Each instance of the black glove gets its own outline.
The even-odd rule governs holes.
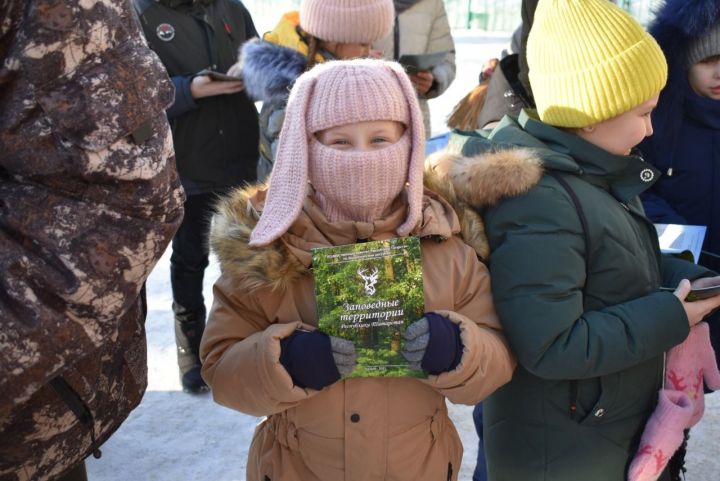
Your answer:
[[[455,369],[460,362],[463,351],[459,326],[442,315],[430,312],[407,328],[403,336],[406,342],[402,354],[410,364],[413,369],[421,369],[431,374],[435,375]]]
[[[348,374],[354,370],[356,363],[356,354],[354,345],[351,341],[329,336],[318,331],[309,332],[296,330],[291,336],[280,340],[281,350],[280,361],[298,387],[319,390],[338,381],[342,375]]]

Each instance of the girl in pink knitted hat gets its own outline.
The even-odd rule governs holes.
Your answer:
[[[236,191],[220,202],[213,223],[211,246],[221,261],[222,275],[215,285],[214,303],[202,344],[203,374],[217,402],[245,413],[267,417],[258,427],[249,450],[247,480],[417,480],[457,479],[463,447],[447,412],[445,400],[473,405],[510,380],[515,364],[500,327],[491,299],[489,273],[472,249],[459,239],[459,219],[445,200],[423,186],[424,129],[422,117],[411,82],[398,64],[377,60],[358,60],[321,64],[299,78],[291,92],[269,188],[257,187]],[[428,374],[428,378],[388,377],[340,378],[355,369],[354,343],[318,332],[310,249],[415,235],[420,241],[426,313],[408,327],[403,357]]]
[[[283,124],[288,93],[297,78],[316,64],[335,59],[340,60],[367,57],[371,55],[371,44],[389,34],[393,27],[395,12],[392,0],[303,0],[298,11],[287,12],[283,15],[275,28],[259,39],[245,43],[241,50],[238,62],[230,71],[244,78],[247,94],[252,98],[263,102],[260,118],[261,133],[258,166],[258,180],[265,180],[269,175],[276,156],[278,137]]]

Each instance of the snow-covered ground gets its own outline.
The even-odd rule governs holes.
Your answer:
[[[245,479],[245,462],[250,441],[258,419],[222,407],[214,403],[209,394],[196,396],[181,392],[177,371],[169,279],[169,253],[167,251],[148,280],[148,343],[149,387],[141,404],[102,448],[103,456],[99,461],[89,457],[87,462],[89,479],[93,481],[240,481]],[[456,35],[458,78],[444,95],[430,102],[434,135],[445,131],[444,121],[456,102],[475,86],[481,65],[487,58],[497,55],[507,43],[507,37],[485,37],[460,32]],[[707,396],[707,411],[699,426],[693,429],[688,456],[688,481],[720,481],[720,394]],[[477,450],[477,439],[472,422],[471,407],[450,405],[450,412],[463,441],[465,452],[459,480],[471,480]],[[208,307],[212,299],[211,285],[220,272],[213,262],[206,273],[205,296]]]

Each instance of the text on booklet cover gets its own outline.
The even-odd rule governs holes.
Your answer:
[[[404,342],[402,335],[406,327],[424,315],[424,297],[420,242],[418,238],[409,237],[315,249],[312,253],[319,329],[329,335],[353,341],[358,355],[357,367],[348,377],[426,377],[422,371],[410,369],[408,363],[400,353]]]

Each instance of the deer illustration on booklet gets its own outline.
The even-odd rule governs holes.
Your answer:
[[[365,293],[371,296],[375,294],[376,290],[375,286],[378,281],[379,271],[377,267],[374,267],[371,274],[366,274],[367,270],[362,268],[358,269],[357,274],[362,278],[365,283],[364,288]]]

